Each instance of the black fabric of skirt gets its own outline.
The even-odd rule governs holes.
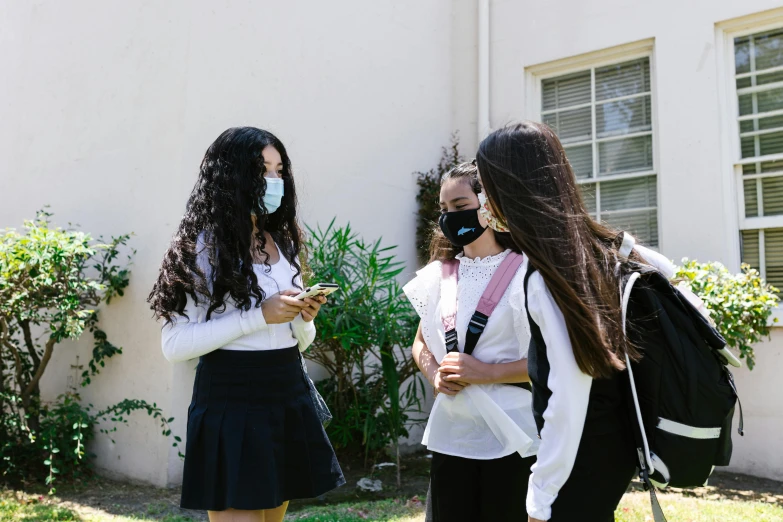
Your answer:
[[[202,357],[197,368],[192,401],[188,413],[187,439],[181,502],[181,508],[220,511],[231,508],[242,510],[274,509],[289,500],[316,497],[346,483],[331,445],[317,416],[301,366],[297,347],[264,351],[240,351],[218,350]]]
[[[527,522],[526,501],[528,485],[532,465],[537,461],[535,456],[523,458],[517,453],[501,458],[486,460],[471,459],[441,454],[433,451],[425,522]]]

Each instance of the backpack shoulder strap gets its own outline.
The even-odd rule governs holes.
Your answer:
[[[618,250],[618,253],[621,258],[628,258],[636,245],[636,241],[634,237],[624,231],[619,234],[622,236],[622,242]]]
[[[497,306],[500,300],[509,286],[519,268],[522,264],[524,257],[520,254],[511,251],[502,262],[493,275],[487,287],[481,297],[476,311],[481,313],[489,317]]]
[[[520,254],[510,252],[496,270],[481,297],[477,308],[470,321],[466,335],[464,352],[468,354],[472,353],[487,324],[489,317],[497,306],[510,284],[523,261],[524,257]]]
[[[447,352],[458,350],[458,341],[456,329],[458,277],[459,263],[456,259],[451,259],[442,262],[441,293],[440,306],[441,304],[441,319],[444,328]]]

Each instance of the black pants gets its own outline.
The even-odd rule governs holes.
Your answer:
[[[582,437],[574,466],[568,479],[560,490],[552,507],[552,514],[549,522],[611,522],[615,520],[614,513],[636,472],[637,464],[631,430],[623,430],[612,433]]]
[[[502,458],[489,460],[478,460],[433,453],[431,472],[430,492],[428,495],[427,522],[527,522],[527,514],[525,506],[530,468],[535,462],[535,457],[523,458],[517,453]]]

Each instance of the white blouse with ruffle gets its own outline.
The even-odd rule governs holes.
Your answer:
[[[517,452],[524,457],[536,455],[539,441],[531,407],[531,393],[521,388],[504,384],[472,385],[465,388],[454,397],[439,393],[432,408],[422,442],[431,451],[466,458],[484,460],[500,458]],[[528,262],[526,258],[488,321],[472,355],[483,362],[492,364],[514,362],[527,357],[530,335],[526,316],[523,284]],[[441,276],[441,262],[433,262],[418,272],[416,277],[403,288],[420,317],[423,336],[428,348],[439,364],[446,355],[445,334],[441,318],[440,294]],[[456,321],[460,352],[463,351],[468,324],[491,277],[510,251],[493,256],[473,259],[459,255],[458,309]]]

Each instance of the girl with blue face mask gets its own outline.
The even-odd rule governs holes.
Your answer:
[[[290,160],[281,141],[269,132],[247,126],[227,130],[209,147],[202,161],[199,176],[149,299],[157,318],[163,319],[162,342],[164,357],[173,362],[199,358],[188,419],[181,506],[188,509],[207,510],[211,521],[282,521],[290,499],[314,498],[346,482],[319,419],[299,356],[315,339],[314,319],[327,298],[321,297],[298,300],[293,297],[303,290],[300,256],[302,235],[296,215],[297,201]]]

